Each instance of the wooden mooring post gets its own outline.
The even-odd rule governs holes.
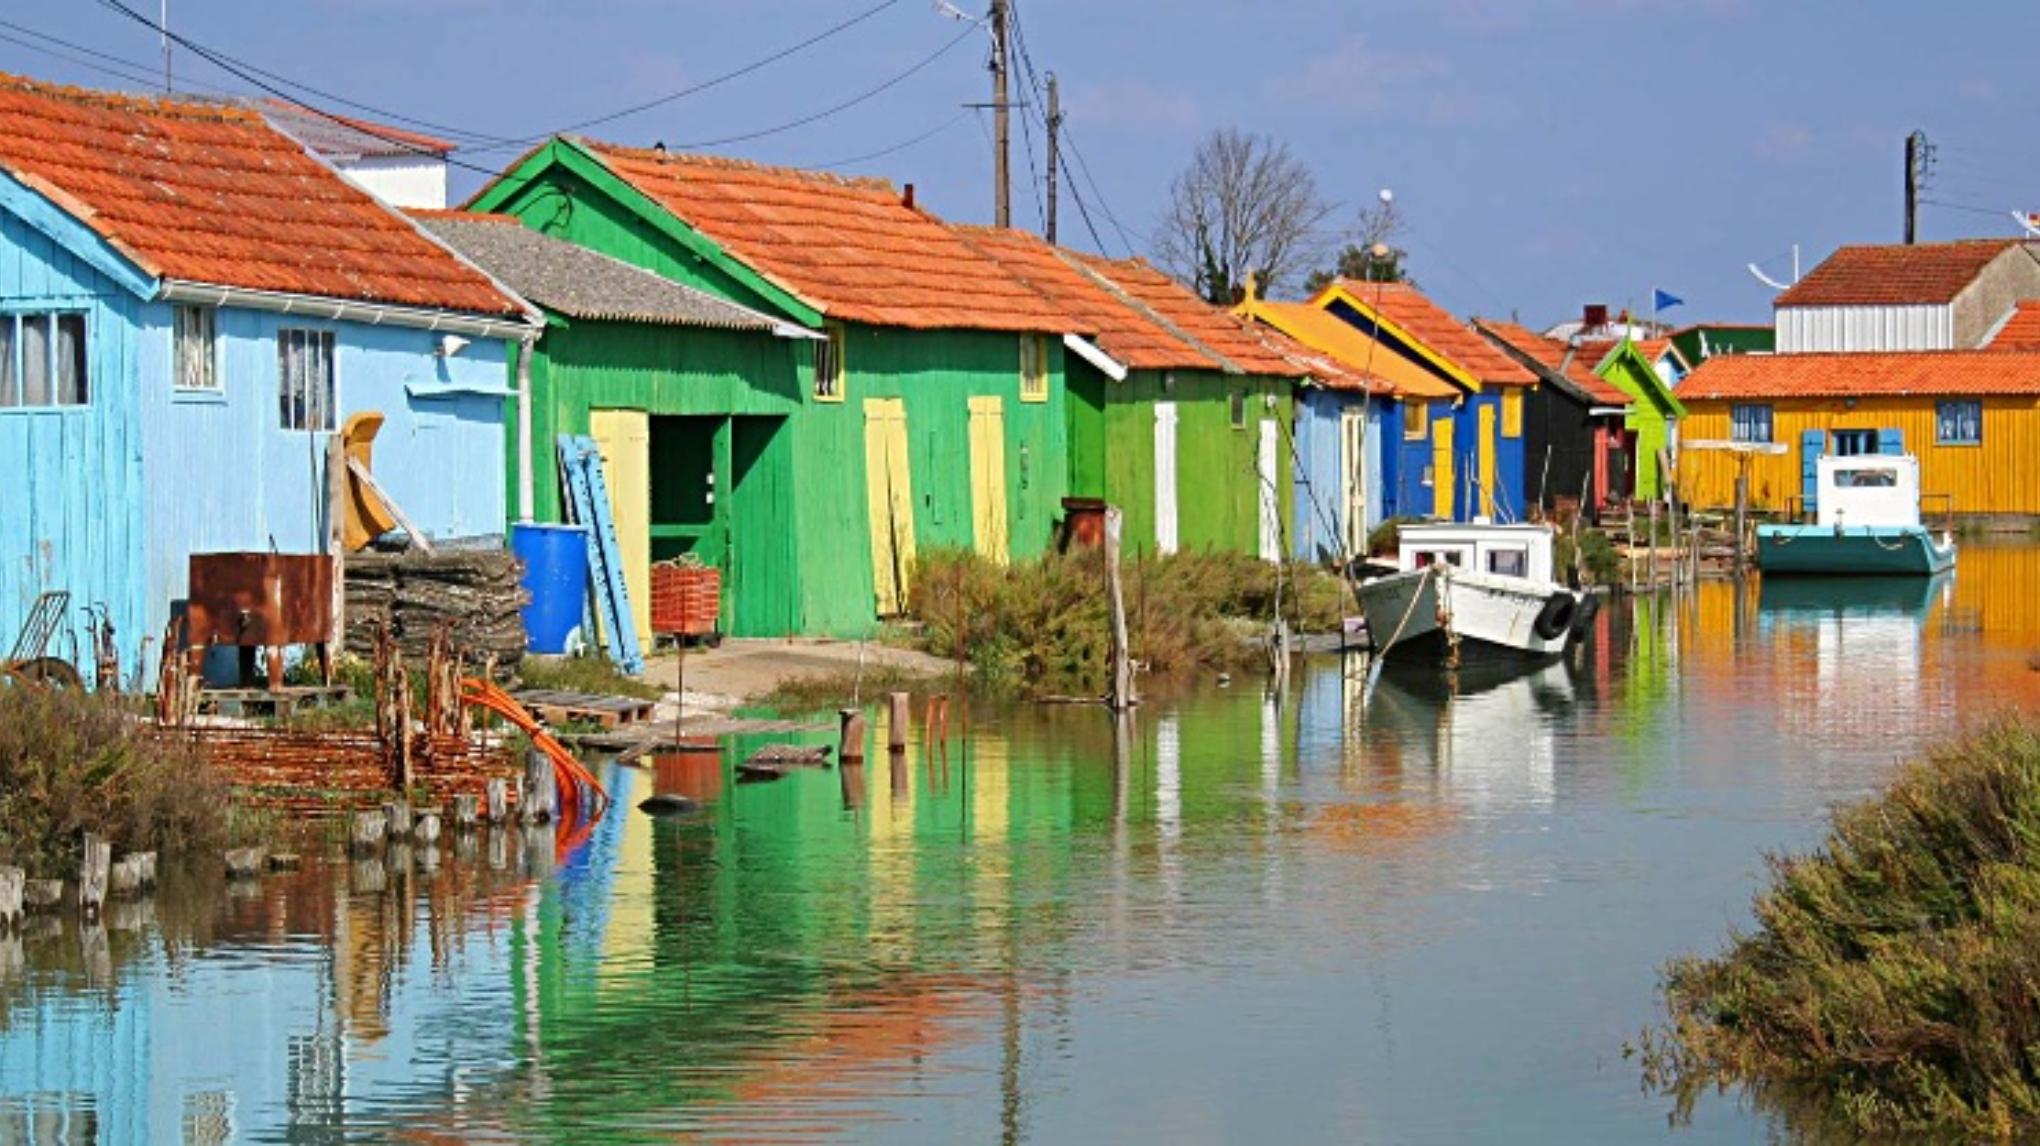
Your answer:
[[[1117,506],[1108,505],[1105,510],[1105,560],[1107,565],[1111,619],[1110,682],[1107,703],[1114,711],[1122,711],[1138,703],[1130,653],[1127,619],[1121,573],[1121,543],[1123,528],[1123,513]]]
[[[110,843],[97,835],[89,833],[84,836],[79,877],[78,902],[81,915],[88,919],[95,919],[100,915],[107,897],[111,877],[112,851]]]
[[[19,927],[25,911],[26,872],[21,868],[10,866],[0,866],[0,925],[9,928]]]
[[[910,694],[904,691],[894,691],[888,695],[888,750],[892,753],[903,753],[907,747],[910,718]]]
[[[839,762],[862,762],[865,757],[866,722],[861,709],[852,707],[839,710],[840,725],[838,755]]]
[[[485,790],[485,817],[487,824],[500,825],[508,819],[508,798],[509,782],[500,776],[487,780]]]
[[[521,818],[528,824],[548,824],[556,818],[558,811],[558,798],[557,781],[551,761],[545,754],[534,749],[527,752],[525,776],[525,798],[520,806]]]

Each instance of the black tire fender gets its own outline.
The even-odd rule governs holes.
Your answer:
[[[1580,600],[1570,628],[1573,639],[1579,639],[1585,636],[1600,608],[1600,597],[1590,594],[1583,596]]]
[[[1533,631],[1537,637],[1545,641],[1555,640],[1567,634],[1573,623],[1578,607],[1577,599],[1568,592],[1557,592],[1548,597],[1533,622]]]

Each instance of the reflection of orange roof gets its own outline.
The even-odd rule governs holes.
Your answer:
[[[1237,367],[1243,373],[1295,378],[1305,374],[1261,342],[1239,318],[1204,301],[1141,259],[1116,260],[1073,252],[1070,256],[1109,281],[1111,285],[1158,316],[1168,326]]]
[[[1134,369],[1219,369],[1219,364],[1188,341],[1175,335],[1137,306],[1115,294],[1090,271],[1032,234],[1009,228],[956,225],[952,227],[974,247],[995,260],[1070,316],[1075,332],[1094,337],[1100,347],[1121,364]]]
[[[1883,396],[1968,396],[2040,394],[2040,352],[1982,350],[1862,353],[1798,353],[1786,355],[1741,354],[1711,357],[1686,378],[1679,391],[1681,399]]]
[[[1308,304],[1253,298],[1241,304],[1240,313],[1286,335],[1309,348],[1335,359],[1359,377],[1371,378],[1374,393],[1429,399],[1455,398],[1461,392],[1409,358],[1385,346],[1334,314]]]
[[[1605,354],[1590,347],[1568,355],[1569,346],[1563,342],[1547,337],[1515,323],[1481,319],[1475,325],[1493,338],[1553,371],[1562,371],[1564,377],[1585,392],[1595,401],[1610,406],[1630,405],[1630,397],[1594,372],[1594,367]]]
[[[894,327],[1064,333],[1072,326],[1047,300],[971,246],[945,224],[907,204],[890,182],[579,140],[612,173],[766,277],[830,317]]]
[[[1484,384],[1535,385],[1536,376],[1415,288],[1405,283],[1348,282],[1343,279],[1333,285],[1342,289],[1346,297],[1377,311],[1383,319],[1424,343],[1433,353],[1446,357]]]

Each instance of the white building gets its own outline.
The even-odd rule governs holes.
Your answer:
[[[444,209],[448,204],[448,156],[456,147],[450,141],[358,119],[323,115],[280,100],[263,99],[253,105],[272,126],[290,136],[384,202],[399,208]]]
[[[2040,298],[2040,246],[2008,237],[1922,244],[1842,247],[1774,301],[1777,353],[1918,351],[1981,348],[2022,299]]]

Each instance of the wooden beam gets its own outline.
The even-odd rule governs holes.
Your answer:
[[[383,490],[375,480],[368,468],[355,459],[349,458],[347,464],[348,472],[370,493],[384,505],[404,530],[414,546],[424,553],[433,553],[433,547],[429,540],[406,515],[394,499]]]

